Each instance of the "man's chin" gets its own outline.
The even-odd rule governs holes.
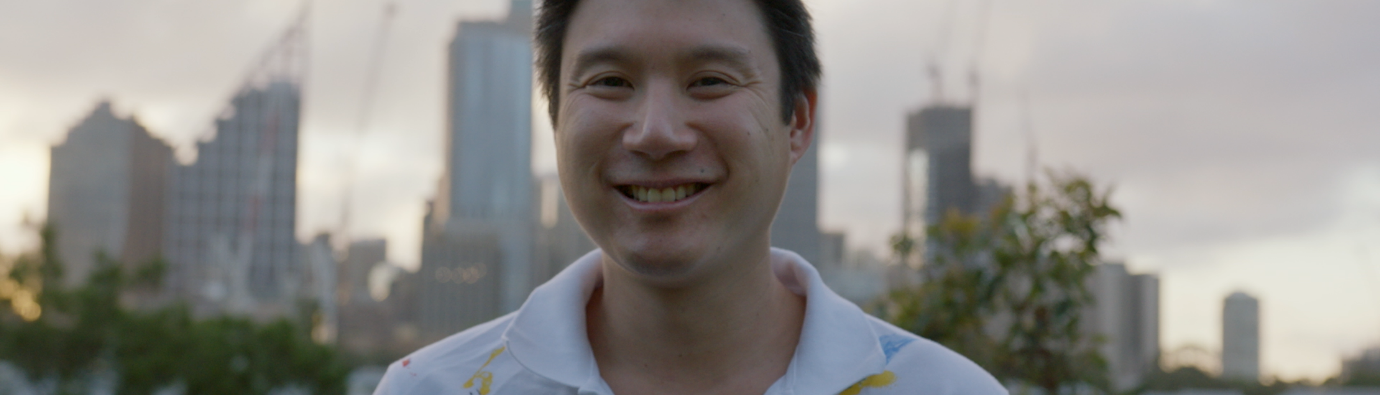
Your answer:
[[[684,248],[653,248],[651,249],[625,249],[607,257],[624,270],[638,277],[652,282],[669,284],[677,282],[693,275],[696,268],[700,266],[703,250]]]

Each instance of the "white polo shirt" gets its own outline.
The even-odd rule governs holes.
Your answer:
[[[593,291],[602,283],[601,252],[597,249],[576,261],[547,283],[535,289],[520,310],[466,330],[421,349],[390,365],[375,395],[466,394],[480,395],[545,394],[613,395],[612,391],[601,377],[586,335],[585,306]],[[775,248],[771,250],[774,273],[790,290],[806,297],[806,311],[799,344],[785,374],[766,390],[766,395],[1007,394],[1006,390],[989,374],[963,356],[864,313],[859,307],[834,293],[822,282],[817,270],[795,253]]]

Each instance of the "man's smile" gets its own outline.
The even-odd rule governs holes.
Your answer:
[[[703,182],[671,182],[669,183],[642,183],[618,185],[614,188],[626,198],[638,203],[649,204],[665,204],[676,203],[689,200],[699,195],[712,184]]]

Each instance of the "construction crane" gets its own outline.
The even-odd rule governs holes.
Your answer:
[[[956,17],[956,4],[959,0],[950,0],[945,2],[942,18],[938,24],[935,44],[931,49],[925,68],[932,85],[932,101],[942,104],[948,100],[944,87],[943,68],[943,59],[947,56]],[[974,35],[973,48],[969,63],[968,81],[970,90],[970,98],[973,103],[977,101],[980,83],[979,70],[986,39],[987,27],[992,0],[980,0]]]
[[[396,1],[389,1],[384,5],[379,27],[372,46],[359,107],[354,133],[350,147],[345,150],[345,177],[343,189],[339,227],[339,240],[348,246],[350,228],[354,186],[358,171],[357,157],[361,151],[363,139],[366,133],[377,88],[392,21],[397,11]]]

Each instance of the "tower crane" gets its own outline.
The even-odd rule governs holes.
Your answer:
[[[372,46],[359,107],[354,133],[350,147],[346,151],[345,178],[344,182],[338,235],[343,242],[348,244],[350,228],[354,188],[358,171],[358,162],[356,158],[360,152],[376,94],[382,63],[387,45],[387,38],[397,7],[396,1],[389,0],[384,6],[379,27]]]

